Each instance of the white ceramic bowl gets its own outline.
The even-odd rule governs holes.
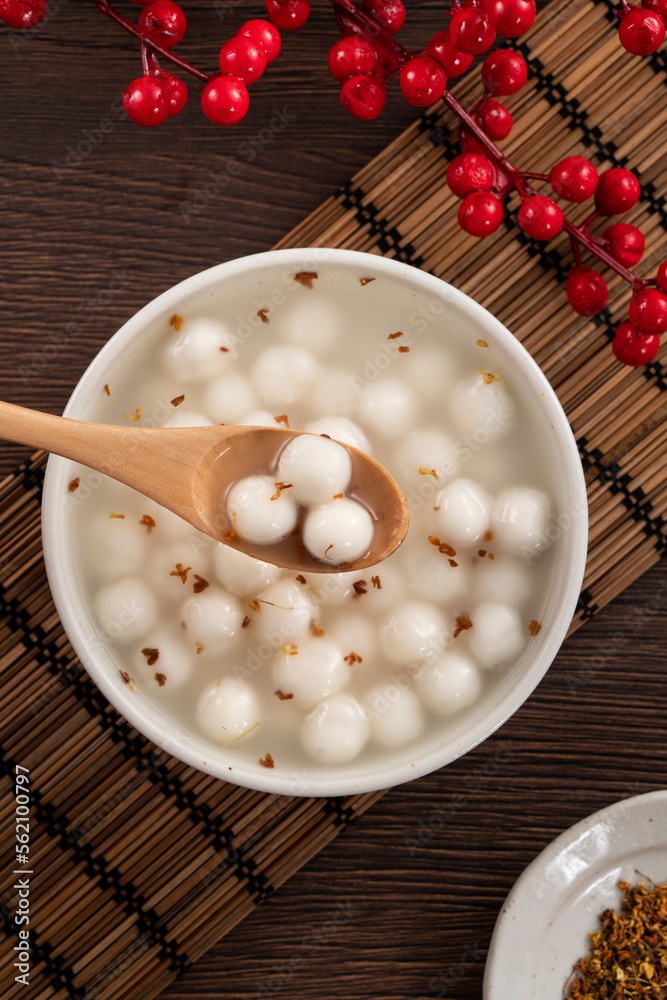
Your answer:
[[[511,370],[541,444],[542,459],[550,465],[557,495],[553,498],[560,515],[547,606],[539,632],[516,662],[470,710],[408,747],[374,758],[371,766],[361,758],[346,765],[297,769],[261,767],[258,762],[230,761],[229,752],[211,745],[195,733],[185,732],[120,680],[118,665],[99,642],[91,641],[97,631],[88,611],[72,542],[73,519],[65,498],[73,475],[71,462],[53,457],[49,460],[43,503],[44,550],[50,585],[63,625],[84,667],[115,708],[152,741],[189,765],[240,785],[276,793],[302,795],[346,795],[392,786],[432,771],[460,757],[491,734],[520,707],[544,675],[564,639],[575,608],[583,576],[587,546],[586,490],[576,447],[563,410],[543,374],[522,346],[498,320],[467,296],[433,276],[396,261],[351,251],[318,248],[275,251],[228,262],[193,276],[156,298],[130,319],[100,352],[75,388],[64,415],[79,419],[91,419],[102,386],[127,365],[165,319],[205,301],[212,294],[233,294],[235,285],[257,275],[267,289],[271,282],[278,287],[296,272],[326,270],[390,281],[393,289],[403,288],[408,301],[420,294],[446,311],[448,328],[459,327],[488,342],[505,371]]]

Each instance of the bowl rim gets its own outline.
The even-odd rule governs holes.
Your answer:
[[[362,776],[303,776],[286,767],[284,775],[280,770],[257,769],[233,759],[233,769],[207,761],[196,748],[197,740],[176,739],[165,732],[164,715],[152,705],[149,712],[125,684],[119,688],[88,646],[77,601],[74,565],[63,557],[61,539],[64,504],[58,503],[71,462],[53,455],[47,462],[42,509],[43,544],[47,575],[56,607],[66,633],[83,666],[113,707],[151,741],[192,767],[232,783],[264,792],[309,796],[339,796],[385,789],[436,770],[462,756],[491,735],[520,708],[545,674],[564,640],[576,607],[586,564],[588,531],[586,485],[573,434],[559,400],[543,372],[524,347],[497,318],[463,292],[434,275],[397,260],[360,251],[333,248],[301,247],[268,251],[226,261],[192,275],[156,296],[125,322],[96,355],[79,380],[64,410],[64,416],[77,416],[89,397],[90,384],[101,385],[100,377],[109,362],[116,359],[151,321],[173,310],[186,298],[219,282],[278,268],[293,275],[295,267],[306,270],[329,264],[347,270],[353,268],[366,276],[406,279],[426,295],[430,292],[463,313],[467,319],[486,331],[517,366],[533,397],[540,395],[564,465],[575,510],[564,577],[570,582],[547,637],[543,636],[538,656],[491,710],[454,746],[448,740],[415,759],[385,768],[379,767]]]

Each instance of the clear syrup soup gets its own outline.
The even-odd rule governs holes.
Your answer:
[[[465,729],[467,719],[505,682],[542,627],[550,586],[557,489],[544,456],[543,433],[527,412],[519,377],[448,300],[423,293],[324,265],[318,271],[269,277],[193,297],[179,314],[154,323],[149,343],[122,359],[99,388],[99,404],[87,419],[140,426],[190,426],[205,423],[265,423],[323,434],[372,454],[402,486],[410,509],[411,526],[403,546],[383,563],[362,572],[303,575],[238,555],[130,489],[81,467],[67,499],[73,514],[75,553],[96,641],[107,647],[125,684],[184,732],[224,751],[228,759],[311,773],[384,760],[398,761]]]

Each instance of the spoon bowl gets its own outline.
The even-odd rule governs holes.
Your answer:
[[[303,572],[339,572],[343,569],[362,569],[379,563],[399,547],[408,532],[409,518],[406,501],[401,490],[383,466],[356,448],[341,444],[350,453],[353,475],[350,494],[370,511],[374,522],[373,538],[368,553],[351,563],[339,564],[325,562],[309,555],[298,530],[276,544],[266,545],[245,540],[236,531],[226,510],[226,494],[234,483],[256,473],[273,472],[281,450],[300,433],[289,429],[248,426],[216,426],[181,428],[134,428],[78,421],[0,402],[0,436],[10,441],[30,445],[79,462],[136,489],[213,538],[260,560]]]

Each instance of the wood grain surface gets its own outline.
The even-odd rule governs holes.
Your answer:
[[[141,71],[136,47],[85,0],[55,1],[48,22],[27,39],[1,31],[0,266],[0,399],[60,413],[80,374],[108,337],[145,302],[184,277],[226,259],[268,249],[402,130],[414,114],[393,92],[383,116],[373,124],[354,121],[338,106],[337,86],[326,70],[326,51],[337,36],[327,2],[314,0],[308,26],[285,40],[282,57],[251,90],[251,112],[235,129],[219,130],[202,116],[194,87],[185,114],[154,130],[141,130],[118,113],[121,90]],[[666,786],[667,661],[667,570],[664,561],[568,640],[545,680],[521,710],[490,740],[446,770],[393,790],[161,995],[161,1000],[241,998],[380,997],[480,997],[486,947],[501,903],[522,870],[553,837],[587,814],[626,796]],[[181,53],[195,63],[214,69],[218,46],[248,17],[262,16],[260,0],[184,0],[191,27]],[[417,44],[441,26],[441,1],[408,2],[407,44]],[[0,475],[10,472],[29,451],[0,441]],[[119,0],[119,8],[136,15],[136,5]]]

